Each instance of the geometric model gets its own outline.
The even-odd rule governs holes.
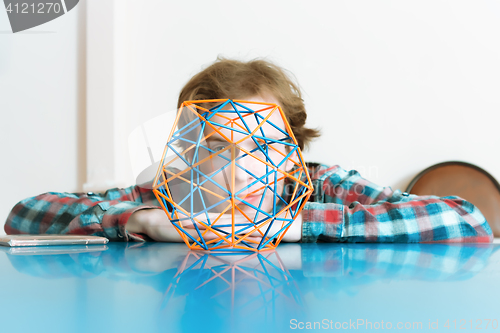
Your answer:
[[[166,145],[160,165],[153,183],[153,192],[173,225],[190,249],[230,252],[255,252],[275,249],[313,192],[313,187],[298,144],[280,106],[270,103],[225,99],[186,101],[181,105]]]

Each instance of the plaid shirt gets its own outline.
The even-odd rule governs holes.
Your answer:
[[[315,190],[303,209],[302,242],[398,242],[402,243],[419,242],[492,242],[493,238],[491,229],[479,209],[465,200],[455,196],[442,197],[409,195],[398,190],[394,191],[389,187],[380,187],[362,178],[357,171],[347,171],[337,166],[329,168],[323,165],[312,163],[308,165]],[[86,193],[55,193],[51,192],[23,200],[14,207],[8,217],[4,228],[7,234],[81,234],[103,236],[113,241],[144,241],[147,237],[143,235],[126,232],[125,226],[131,214],[141,209],[150,208],[161,208],[152,191],[138,186],[132,186],[124,189],[111,189],[102,194]]]

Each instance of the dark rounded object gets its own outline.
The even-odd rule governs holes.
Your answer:
[[[440,197],[454,195],[458,196],[470,202],[480,209],[487,220],[492,230],[495,237],[500,237],[500,185],[494,177],[480,167],[469,163],[456,161],[450,161],[434,165],[424,170],[413,179],[407,187],[406,192],[418,195],[435,195]]]

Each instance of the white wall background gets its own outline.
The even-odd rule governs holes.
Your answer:
[[[0,201],[0,234],[4,234],[3,225],[10,209],[21,199],[49,191],[78,191],[85,180],[85,21],[84,11],[85,6],[79,6],[57,19],[35,28],[22,32],[12,34],[8,18],[2,3],[0,7],[0,175],[1,182]]]
[[[500,101],[497,96],[500,89],[500,44],[497,39],[500,28],[500,3],[496,1],[285,1],[270,1],[258,0],[245,3],[230,1],[149,1],[147,7],[139,0],[122,1],[122,50],[118,55],[127,65],[127,87],[119,95],[128,103],[131,125],[175,107],[179,90],[189,78],[220,55],[242,59],[265,57],[294,72],[304,91],[310,126],[322,128],[323,135],[305,155],[306,159],[356,169],[373,182],[403,189],[419,171],[435,163],[450,160],[460,160],[477,164],[500,179],[500,158],[497,153],[500,141],[495,129],[500,125]]]
[[[500,3],[496,0],[460,1],[456,0],[410,1],[369,0],[359,1],[220,1],[100,0],[87,0],[87,23],[99,21],[102,34],[90,29],[91,36],[85,39],[84,3],[63,17],[32,30],[55,31],[49,34],[0,34],[0,111],[2,115],[1,146],[3,185],[0,214],[5,217],[12,205],[22,198],[46,191],[74,191],[86,188],[132,184],[134,180],[124,145],[130,132],[142,122],[175,109],[178,93],[185,82],[219,55],[241,59],[265,57],[292,71],[296,76],[305,94],[309,126],[322,128],[323,135],[305,155],[307,160],[356,169],[370,180],[381,185],[404,189],[417,172],[433,164],[449,160],[461,160],[476,164],[500,179],[499,137],[496,131],[500,124],[500,42]],[[112,135],[93,131],[95,120],[83,127],[85,112],[88,119],[110,111]],[[97,53],[96,45],[103,45],[103,58],[111,49],[113,71],[101,72],[107,63],[98,57],[86,58],[86,48]],[[85,79],[89,81],[89,91],[95,90],[98,79],[111,81],[111,95],[86,94]],[[96,161],[106,159],[111,153],[115,164],[101,173],[107,177],[95,177],[95,170],[103,170]],[[106,17],[96,17],[96,7],[106,6],[112,18],[106,26]],[[0,30],[9,31],[7,16],[0,10]],[[102,98],[113,100],[108,110],[99,107]]]

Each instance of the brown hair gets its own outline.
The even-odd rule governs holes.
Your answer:
[[[278,101],[288,121],[301,149],[308,145],[312,139],[320,136],[320,132],[316,129],[306,128],[305,124],[307,116],[304,104],[299,87],[282,68],[268,61],[260,59],[245,62],[217,57],[215,62],[191,78],[181,91],[178,101],[178,109],[184,101],[210,99],[219,99],[228,98],[232,99],[245,98],[266,93],[272,94]]]

